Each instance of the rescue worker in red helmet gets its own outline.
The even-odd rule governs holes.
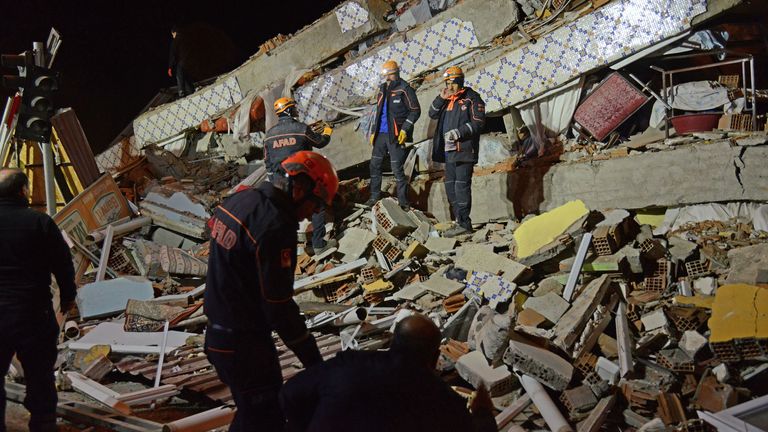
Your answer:
[[[272,336],[273,329],[307,368],[322,361],[315,339],[308,331],[293,296],[294,271],[296,264],[298,223],[320,207],[330,204],[338,189],[338,178],[330,162],[322,155],[308,151],[300,151],[288,157],[280,164],[283,173],[255,188],[246,188],[227,198],[215,211],[209,223],[211,236],[204,306],[208,321],[205,340],[205,351],[223,383],[230,387],[237,410],[229,431],[281,431],[284,427],[284,417],[277,399],[283,380],[280,364]]]
[[[445,163],[445,186],[447,196],[456,225],[442,235],[449,237],[472,232],[472,223],[470,217],[472,200],[471,195],[471,182],[474,165],[478,162],[480,133],[485,123],[485,104],[480,95],[472,89],[464,86],[464,74],[461,68],[451,65],[443,75],[445,87],[432,103],[429,110],[429,117],[438,121],[433,140],[433,161]]]
[[[415,91],[406,81],[401,79],[399,67],[395,61],[389,60],[382,65],[381,74],[385,81],[381,84],[377,102],[377,108],[374,120],[369,131],[369,142],[373,146],[370,164],[370,171],[371,181],[370,185],[371,195],[365,205],[372,206],[380,198],[382,179],[382,165],[385,154],[389,154],[391,165],[397,184],[397,198],[400,206],[406,210],[410,208],[407,196],[408,182],[404,172],[404,164],[407,153],[404,146],[406,141],[411,141],[415,123],[420,116],[421,110]]]
[[[329,143],[333,130],[330,126],[325,126],[322,133],[316,133],[306,124],[297,120],[298,113],[295,100],[289,97],[283,97],[276,100],[273,107],[278,119],[278,123],[267,131],[264,141],[265,161],[269,178],[284,174],[281,164],[288,157],[300,151],[310,151],[314,148],[323,148]],[[312,254],[318,254],[331,247],[336,247],[335,241],[326,242],[325,235],[326,211],[318,211],[312,215]]]

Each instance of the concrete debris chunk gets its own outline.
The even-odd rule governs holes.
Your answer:
[[[510,371],[505,365],[494,368],[489,365],[485,355],[478,351],[473,351],[460,357],[456,365],[456,369],[460,376],[476,388],[481,384],[485,385],[492,396],[498,396],[507,393],[512,390],[513,377]]]
[[[561,391],[565,389],[570,381],[573,373],[573,366],[567,361],[555,354],[547,350],[532,345],[512,340],[509,344],[508,348],[504,355],[504,363],[534,378],[546,386],[557,391]]]
[[[526,300],[523,306],[524,309],[531,309],[539,313],[552,323],[557,323],[560,318],[567,310],[571,305],[561,297],[553,292],[550,292],[545,295],[538,297],[531,297]]]
[[[492,252],[482,245],[471,245],[465,247],[461,256],[456,260],[455,265],[468,271],[482,271],[496,275],[500,275],[510,282],[517,282],[523,279],[526,275],[529,269],[525,266],[510,259]]]

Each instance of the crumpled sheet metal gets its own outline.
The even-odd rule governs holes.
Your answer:
[[[582,74],[635,53],[653,44],[675,35],[689,28],[692,18],[706,11],[706,0],[625,0],[613,2],[569,24],[563,26],[538,40],[536,44],[524,46],[509,53],[486,66],[468,74],[466,84],[481,94],[485,100],[487,112],[493,112],[529,99],[565,83]]]
[[[134,131],[137,143],[141,145],[158,142],[164,139],[175,135],[188,128],[198,126],[200,122],[222,110],[232,106],[243,98],[243,94],[235,77],[230,77],[225,80],[219,81],[184,98],[167,105],[162,106],[148,112],[134,120]]]
[[[323,101],[340,108],[358,105],[375,96],[381,81],[379,72],[382,64],[389,59],[397,61],[401,70],[401,76],[407,80],[423,72],[441,65],[468,52],[479,44],[472,22],[463,21],[457,18],[451,18],[414,33],[402,41],[392,43],[346,66],[340,67],[321,76],[296,90],[294,94],[303,121],[309,123],[325,119],[332,110],[323,105]]]

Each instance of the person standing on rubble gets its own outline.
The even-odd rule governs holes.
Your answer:
[[[330,204],[338,188],[338,178],[330,162],[324,156],[308,151],[300,151],[286,158],[281,164],[283,175],[276,176],[272,182],[265,182],[256,188],[245,188],[228,198],[215,211],[209,223],[211,237],[204,305],[208,321],[205,339],[205,352],[222,380],[231,390],[237,409],[230,431],[282,431],[285,423],[278,401],[278,394],[282,384],[281,368],[272,334],[274,329],[288,348],[293,351],[306,368],[323,361],[315,340],[308,331],[293,298],[294,271],[296,264],[298,222],[312,213],[317,207]]]
[[[284,97],[274,101],[274,111],[278,118],[278,123],[267,131],[264,140],[265,162],[270,180],[285,173],[281,165],[284,160],[299,151],[310,151],[314,148],[323,148],[329,143],[333,130],[330,126],[324,125],[322,133],[317,133],[308,125],[297,120],[298,116],[295,99]],[[312,249],[314,254],[319,254],[331,247],[336,247],[332,242],[326,242],[325,235],[326,212],[321,208],[312,215]]]
[[[400,207],[407,211],[410,207],[407,196],[408,182],[404,172],[404,164],[407,153],[405,146],[406,141],[411,141],[415,123],[421,115],[421,109],[415,91],[406,81],[400,78],[399,67],[395,61],[389,60],[382,65],[381,74],[385,80],[381,85],[377,100],[377,110],[369,132],[369,141],[373,148],[370,164],[370,199],[364,204],[371,207],[380,199],[382,180],[382,165],[384,157],[388,152],[391,163],[391,167],[397,183],[397,197]]]
[[[30,411],[29,430],[33,432],[42,431],[56,431],[56,417],[57,395],[55,386],[54,367],[58,352],[57,347],[59,328],[54,313],[50,286],[51,274],[55,275],[59,290],[60,310],[67,313],[73,306],[76,293],[73,263],[69,248],[56,224],[48,215],[30,209],[28,203],[29,195],[28,178],[22,171],[15,169],[0,169],[0,336],[0,376],[5,376],[15,352],[22,366],[26,383],[26,396],[23,404]],[[5,431],[4,419],[6,398],[4,387],[0,385],[0,431]]]
[[[193,93],[195,89],[187,67],[186,62],[190,55],[190,51],[193,47],[185,39],[183,33],[179,33],[179,27],[175,26],[171,29],[172,41],[169,55],[168,76],[176,78],[179,97],[184,97]]]
[[[445,86],[430,106],[429,117],[438,120],[437,128],[433,140],[433,152],[432,157],[434,161],[445,163],[445,185],[447,197],[450,204],[456,225],[444,233],[447,238],[472,232],[472,223],[470,217],[472,200],[471,195],[471,182],[474,166],[478,161],[480,132],[485,123],[485,104],[479,94],[472,89],[464,86],[464,74],[461,68],[451,65],[443,75]]]
[[[472,414],[467,410],[465,401],[434,373],[440,353],[441,334],[436,325],[424,315],[416,314],[402,319],[395,328],[389,351],[343,351],[327,362],[301,372],[286,382],[280,397],[288,422],[288,430],[293,432],[304,431],[383,431],[413,432],[438,431],[497,431],[496,423],[492,413],[493,404],[486,389],[480,388],[471,405]]]

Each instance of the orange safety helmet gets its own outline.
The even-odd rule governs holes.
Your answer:
[[[284,97],[277,99],[274,103],[273,107],[276,115],[282,113],[288,109],[296,106],[295,100],[289,97]]]
[[[460,67],[456,66],[452,66],[447,69],[443,75],[443,81],[449,81],[454,82],[459,79],[464,80],[464,75],[463,71]]]
[[[393,60],[389,60],[383,63],[383,64],[380,72],[382,76],[384,76],[395,73],[399,73],[399,67],[397,63]]]
[[[318,153],[310,151],[299,151],[290,156],[280,164],[289,177],[303,173],[309,176],[315,183],[313,194],[330,206],[335,195],[338,190],[339,182],[335,169],[327,158]]]

